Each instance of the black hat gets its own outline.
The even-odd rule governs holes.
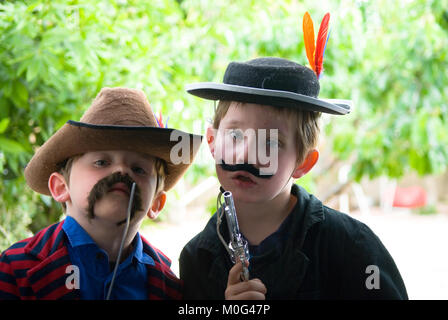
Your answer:
[[[351,102],[347,100],[323,99],[317,99],[320,87],[316,74],[309,68],[285,59],[273,57],[256,58],[246,62],[231,62],[225,72],[222,84],[209,82],[190,84],[186,86],[187,92],[202,98],[213,100],[228,100],[284,107],[290,107],[312,111],[336,114],[348,114],[351,109]]]

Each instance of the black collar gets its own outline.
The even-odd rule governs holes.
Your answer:
[[[304,241],[308,231],[316,223],[318,223],[324,220],[324,214],[322,202],[301,187],[293,183],[291,190],[291,193],[297,197],[297,202],[291,213],[293,215],[290,220],[291,228],[291,236],[288,241],[294,241],[296,246],[302,247]],[[198,243],[198,248],[208,250],[214,255],[227,254],[223,245],[217,236],[216,227],[217,215],[216,217],[216,211],[205,227],[200,236]],[[223,219],[220,227],[220,231],[225,241],[228,242],[229,238],[226,219]],[[222,193],[225,190],[221,187],[219,187]]]

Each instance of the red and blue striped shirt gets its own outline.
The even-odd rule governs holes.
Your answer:
[[[0,255],[0,299],[21,299],[26,300],[47,299],[51,300],[60,299],[80,299],[80,290],[67,284],[72,273],[70,268],[72,264],[67,247],[67,237],[62,228],[64,221],[54,224],[40,231],[35,235],[14,244]],[[141,236],[144,253],[148,254],[154,261],[154,265],[147,264],[147,279],[148,299],[168,300],[175,299],[181,299],[182,281],[176,277],[170,268],[171,261],[160,251],[154,247]]]

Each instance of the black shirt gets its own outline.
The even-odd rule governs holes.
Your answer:
[[[365,224],[342,213],[325,206],[316,198],[297,185],[293,185],[291,192],[298,200],[292,211],[279,229],[279,234],[266,239],[270,244],[250,259],[250,278],[260,278],[267,288],[266,299],[408,299],[407,292],[400,274],[392,258],[380,240]],[[184,283],[184,299],[223,299],[227,283],[228,273],[232,265],[228,254],[216,233],[216,213],[209,221],[203,231],[194,237],[183,249],[180,256],[180,276]],[[228,242],[227,226],[224,218],[221,228],[221,233]],[[269,238],[284,242],[279,245],[272,244]]]

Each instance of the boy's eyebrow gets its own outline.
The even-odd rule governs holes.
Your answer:
[[[153,167],[157,162],[157,159],[164,161],[162,159],[150,154],[143,153],[139,153],[142,157],[144,161],[148,162],[152,162]]]
[[[140,153],[139,151],[138,156],[141,158],[139,159],[145,161],[149,161],[153,160],[155,163],[156,158],[155,156],[148,154],[144,153]]]
[[[228,121],[227,126],[237,126],[242,124],[245,123],[241,121],[236,119],[235,119]]]
[[[100,150],[98,151],[91,151],[90,153],[96,156],[100,156],[104,157],[106,156],[110,156],[109,152],[111,151],[109,150]],[[154,160],[155,160],[156,157],[152,155],[144,153],[142,153],[138,152],[139,157],[143,158],[145,161]],[[124,151],[126,151],[125,149]]]
[[[237,127],[245,123],[243,122],[245,121],[241,121],[237,119],[233,119],[226,123],[226,126],[231,127],[237,126],[235,127]],[[286,139],[287,135],[279,128],[274,128],[278,130],[278,137],[284,139]],[[270,136],[268,131],[268,135],[266,136]],[[269,130],[273,130],[271,129],[270,129]],[[269,129],[265,129],[267,130]]]
[[[144,153],[138,153],[140,156],[147,160],[155,159],[156,158],[152,155]]]

